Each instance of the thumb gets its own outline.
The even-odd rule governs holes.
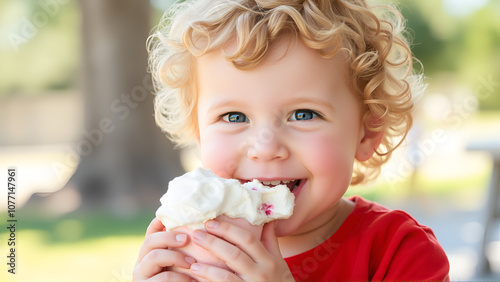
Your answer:
[[[273,222],[266,223],[263,228],[262,234],[261,241],[265,248],[271,253],[275,255],[279,255],[281,258],[281,253],[279,247],[278,240],[275,231],[275,221],[271,221]]]

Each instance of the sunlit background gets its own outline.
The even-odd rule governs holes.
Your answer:
[[[7,227],[7,189],[0,193],[0,281],[129,281],[144,232],[159,204],[159,196],[164,193],[169,179],[193,167],[191,151],[175,151],[154,125],[149,78],[146,72],[145,42],[147,35],[171,1],[47,0],[1,0],[0,9],[0,186],[7,187],[7,168],[17,167],[16,210],[16,275],[9,274],[7,262],[9,231]],[[487,240],[483,241],[490,203],[499,204],[491,192],[500,186],[492,177],[494,158],[500,163],[500,16],[500,0],[394,0],[406,17],[414,53],[423,64],[428,86],[426,93],[417,100],[414,126],[404,147],[398,151],[375,183],[350,189],[349,194],[358,194],[391,207],[407,210],[421,223],[432,227],[451,260],[451,280],[500,280],[500,233],[498,220],[491,220]],[[488,259],[491,271],[484,271],[484,258]]]

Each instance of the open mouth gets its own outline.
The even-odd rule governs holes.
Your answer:
[[[300,185],[301,181],[301,179],[297,179],[295,180],[286,180],[266,181],[260,181],[259,179],[259,182],[266,186],[270,187],[274,187],[279,185],[283,185],[287,186],[290,190],[292,192]],[[241,180],[239,181],[243,184],[247,182],[251,182],[248,180]]]

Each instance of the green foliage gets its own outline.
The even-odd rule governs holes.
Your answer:
[[[0,56],[1,60],[0,69],[0,96],[10,94],[20,93],[24,94],[29,93],[35,94],[49,90],[76,88],[77,75],[79,66],[80,52],[79,48],[80,20],[79,10],[76,1],[61,2],[55,1],[18,1],[11,0],[1,3],[0,15],[8,15],[2,23],[2,28],[0,32]]]
[[[445,16],[442,10],[440,2],[436,1],[431,2],[427,1],[426,5],[422,5],[422,2],[411,1],[398,4],[401,12],[407,21],[407,27],[411,36],[410,41],[412,45],[412,51],[417,58],[423,63],[427,74],[442,71],[448,71],[452,72],[457,70],[457,65],[454,59],[457,55],[458,50],[454,48],[449,48],[450,43],[457,40],[458,33],[454,29],[445,28],[439,23],[437,27],[431,23],[436,21],[432,19],[433,15],[429,13],[432,11],[442,17],[445,22],[451,19]]]
[[[500,19],[497,15],[500,11],[500,1],[489,1],[487,5],[467,15],[459,16],[450,15],[444,8],[442,1],[428,0],[419,1],[400,1],[399,6],[403,14],[407,19],[407,25],[413,36],[412,49],[416,57],[423,63],[426,76],[432,78],[438,77],[442,73],[452,73],[453,77],[452,83],[478,91],[481,87],[487,92],[484,98],[479,100],[480,110],[500,110]],[[489,85],[483,85],[484,78],[489,78]]]

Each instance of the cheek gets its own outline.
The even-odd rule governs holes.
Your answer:
[[[321,177],[315,179],[327,179],[327,181],[343,185],[348,186],[351,178],[355,152],[354,144],[347,139],[339,138],[334,138],[334,136],[322,135],[314,138],[310,138],[310,146],[308,146],[309,150],[305,154],[308,160],[310,160],[307,166],[314,175]]]
[[[238,151],[238,142],[232,137],[215,134],[202,134],[201,136],[200,155],[203,168],[212,170],[217,175],[224,178],[231,178],[236,167],[236,162]]]

